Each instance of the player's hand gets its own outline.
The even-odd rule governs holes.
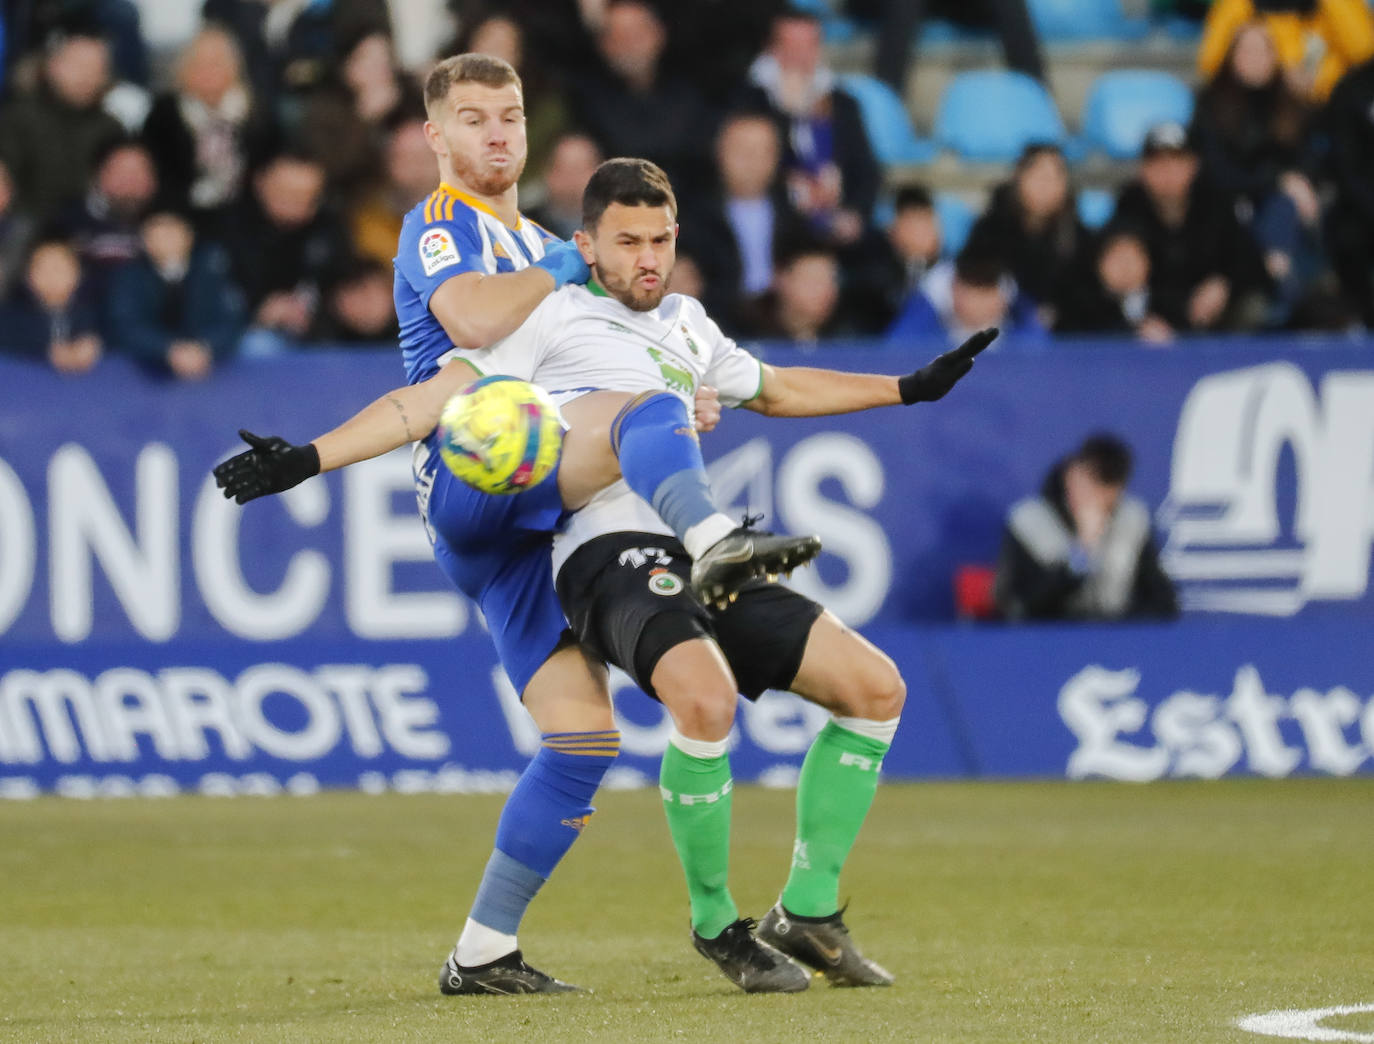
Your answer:
[[[539,267],[547,271],[553,276],[556,290],[569,283],[584,284],[590,279],[591,272],[574,241],[561,241],[548,244],[543,257],[534,263],[535,267]]]
[[[715,429],[722,416],[718,390],[710,385],[702,385],[697,388],[694,399],[695,415],[695,427],[698,432],[709,432]]]
[[[313,444],[293,445],[278,437],[262,437],[241,429],[238,434],[251,448],[221,463],[212,470],[218,486],[226,497],[241,505],[264,495],[284,492],[320,472],[319,454]]]
[[[925,366],[911,374],[899,378],[898,385],[903,403],[908,405],[918,402],[938,400],[948,393],[958,381],[970,371],[977,355],[987,348],[999,334],[998,328],[988,328],[976,333],[958,347],[941,355]]]

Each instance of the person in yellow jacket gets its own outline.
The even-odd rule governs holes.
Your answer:
[[[1323,101],[1343,74],[1350,68],[1374,56],[1374,14],[1365,0],[1215,0],[1207,15],[1198,54],[1198,70],[1203,80],[1210,80],[1220,68],[1236,32],[1246,23],[1260,19],[1271,31],[1282,65],[1297,77],[1297,85],[1315,101]]]

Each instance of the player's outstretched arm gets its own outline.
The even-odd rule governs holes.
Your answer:
[[[745,407],[769,416],[790,417],[819,416],[855,412],[878,407],[938,400],[948,393],[972,368],[977,355],[987,348],[997,336],[999,330],[991,328],[975,334],[958,347],[937,357],[924,367],[904,376],[868,374],[804,367],[772,367],[763,363],[763,381],[759,395],[745,403]]]
[[[225,497],[241,504],[265,495],[283,492],[320,473],[382,455],[428,434],[437,424],[444,404],[458,389],[475,378],[475,370],[455,359],[426,381],[398,388],[378,398],[337,428],[300,447],[275,436],[262,437],[241,429],[240,435],[251,448],[219,464],[213,473]]]

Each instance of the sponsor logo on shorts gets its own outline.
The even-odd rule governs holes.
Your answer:
[[[682,580],[676,575],[664,569],[656,569],[651,572],[648,583],[650,591],[655,594],[667,597],[679,594],[683,588]]]

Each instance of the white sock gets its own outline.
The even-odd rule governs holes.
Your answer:
[[[883,721],[833,715],[832,720],[837,726],[851,732],[889,745],[893,742],[900,718]]]
[[[699,559],[710,547],[738,527],[734,521],[724,514],[716,513],[687,529],[683,537],[683,545],[693,560]]]
[[[456,947],[457,962],[462,966],[469,968],[487,964],[518,949],[517,936],[497,931],[468,918]]]
[[[667,742],[689,756],[699,759],[712,759],[728,753],[730,746],[730,735],[719,741],[698,740],[686,737],[674,727],[668,738]]]

